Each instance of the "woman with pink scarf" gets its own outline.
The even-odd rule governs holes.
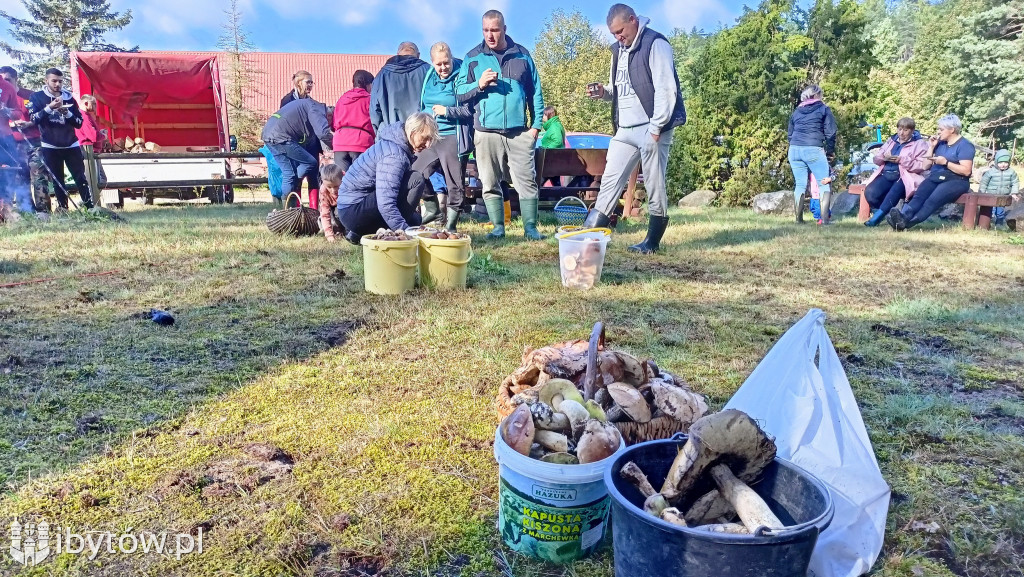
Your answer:
[[[874,227],[879,225],[894,206],[901,200],[909,200],[923,181],[928,150],[928,143],[915,128],[915,122],[912,118],[904,117],[897,122],[897,130],[875,154],[873,161],[878,167],[868,180],[864,195],[866,200],[875,212],[869,220],[865,222],[865,226]]]

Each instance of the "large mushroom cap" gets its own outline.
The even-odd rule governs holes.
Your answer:
[[[608,385],[607,390],[615,402],[622,410],[627,415],[634,421],[640,423],[645,423],[651,421],[651,414],[650,407],[642,395],[636,388],[625,383],[618,382]]]
[[[692,424],[705,415],[708,409],[707,405],[702,397],[685,389],[667,384],[663,381],[656,379],[651,382],[655,406],[664,413],[685,424]]]
[[[501,435],[504,442],[514,450],[528,457],[535,435],[533,417],[529,406],[524,404],[519,406],[516,410],[501,422]]]
[[[540,388],[539,395],[539,400],[548,405],[557,411],[563,399],[567,399],[574,400],[583,406],[584,400],[574,383],[565,379],[551,379]]]
[[[691,427],[687,442],[676,459],[661,492],[677,495],[674,500],[691,503],[716,487],[710,475],[706,474],[715,464],[726,464],[736,477],[747,483],[752,483],[776,457],[776,447],[774,441],[767,436],[750,416],[740,410],[726,410],[699,418]]]

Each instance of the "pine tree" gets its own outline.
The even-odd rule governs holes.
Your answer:
[[[103,38],[105,33],[122,28],[131,22],[132,14],[130,9],[121,13],[112,11],[109,2],[105,0],[20,0],[29,14],[29,19],[16,18],[1,10],[0,17],[8,21],[10,38],[25,49],[4,40],[0,41],[0,49],[23,64],[21,74],[27,86],[42,84],[45,70],[51,67],[66,70],[70,62],[70,53],[74,51],[126,51],[121,48],[105,42]]]
[[[222,27],[223,32],[218,40],[218,47],[227,52],[228,68],[225,89],[230,129],[237,139],[239,151],[255,151],[260,145],[260,133],[264,119],[245,105],[245,95],[256,89],[255,77],[258,73],[248,54],[257,50],[242,22],[242,15],[238,0],[231,0],[229,7],[225,12],[226,20]]]

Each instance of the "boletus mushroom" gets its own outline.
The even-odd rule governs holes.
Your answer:
[[[560,412],[555,412],[550,406],[542,402],[538,401],[529,406],[534,419],[535,428],[539,429],[553,431],[564,431],[569,429],[570,423],[570,419],[564,414]]]
[[[653,393],[655,406],[664,413],[683,423],[691,424],[704,416],[708,409],[707,404],[701,396],[679,387],[669,385],[659,379],[651,381],[651,389]]]
[[[566,418],[568,424],[567,428],[574,440],[578,440],[583,433],[586,421],[591,418],[590,411],[574,399],[564,399],[560,402],[558,414]]]
[[[553,431],[543,430],[537,430],[534,437],[534,441],[546,449],[558,453],[568,452],[568,439],[565,435]]]
[[[548,405],[557,411],[560,410],[560,405],[563,399],[568,399],[573,400],[582,405],[584,401],[583,396],[572,382],[568,380],[558,378],[556,379],[551,379],[541,386],[539,393],[539,401]]]
[[[607,389],[615,402],[628,417],[632,420],[639,423],[648,423],[651,419],[651,412],[650,407],[638,390],[634,387],[628,384],[620,382],[608,384]]]
[[[578,443],[576,452],[581,464],[591,463],[600,461],[612,455],[619,449],[621,442],[621,437],[614,425],[603,423],[595,419],[588,419],[583,434]]]
[[[534,441],[535,431],[533,416],[528,405],[520,405],[520,406],[502,421],[501,428],[501,433],[503,441],[516,452],[529,456],[531,447]]]

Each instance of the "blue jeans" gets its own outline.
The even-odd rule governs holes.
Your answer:
[[[961,195],[970,191],[970,183],[968,179],[957,177],[948,177],[943,180],[938,180],[939,175],[933,174],[922,183],[910,200],[902,210],[902,214],[906,217],[908,229],[927,220],[931,215],[936,213],[945,205],[956,201]]]
[[[906,193],[905,185],[900,177],[893,181],[888,180],[884,174],[879,174],[866,188],[864,192],[865,198],[870,206],[882,214],[886,214],[904,198]]]
[[[302,146],[294,142],[285,143],[266,143],[282,173],[282,190],[284,197],[293,192],[301,192],[301,179],[306,178],[311,189],[319,188],[319,161]]]
[[[26,212],[35,212],[33,201],[28,181],[24,178],[25,170],[28,166],[28,159],[23,157],[12,136],[0,137],[0,165],[6,165],[6,168],[0,168],[0,203],[8,204],[14,207],[16,202],[19,210]]]
[[[821,193],[830,192],[830,185],[822,184],[822,180],[828,177],[830,173],[825,151],[822,147],[800,146],[790,146],[788,156],[795,181],[794,198],[795,202],[799,204],[801,196],[806,193],[809,175],[815,175]],[[802,208],[798,205],[798,209]]]

